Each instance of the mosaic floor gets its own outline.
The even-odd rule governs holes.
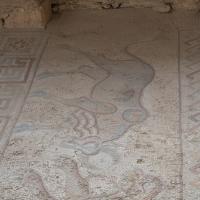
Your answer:
[[[198,14],[181,12],[174,14],[161,14],[148,10],[123,9],[110,11],[74,11],[55,16],[46,31],[36,31],[14,30],[0,33],[0,199],[5,200],[200,200],[200,79],[200,23]]]

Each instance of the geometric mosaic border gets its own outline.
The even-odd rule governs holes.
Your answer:
[[[1,158],[9,141],[13,129],[16,123],[32,84],[38,65],[41,56],[45,46],[47,42],[47,38],[46,34],[42,31],[25,31],[14,30],[8,31],[0,32],[0,90],[0,111],[3,116],[0,116],[0,158]]]
[[[198,176],[200,176],[200,125],[200,30],[187,30],[179,32],[179,84],[180,106],[180,131],[182,154],[182,199],[199,199],[200,195],[200,190],[194,187],[195,185],[199,184]]]

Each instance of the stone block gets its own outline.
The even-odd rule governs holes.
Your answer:
[[[8,0],[5,2],[0,2],[0,13],[1,27],[10,28],[44,28],[48,22],[51,16],[51,1],[49,0]]]

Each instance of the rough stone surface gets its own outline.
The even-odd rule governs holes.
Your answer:
[[[1,27],[10,28],[44,28],[49,20],[51,16],[51,11],[58,12],[68,9],[78,9],[76,8],[82,9],[86,8],[107,9],[115,9],[127,7],[147,7],[159,12],[166,13],[172,12],[174,10],[179,8],[183,8],[193,10],[199,10],[200,6],[199,0],[8,0],[0,2],[0,23]]]
[[[148,9],[120,9],[116,10],[96,10],[68,11],[53,20],[47,27],[46,36],[40,32],[22,31],[14,31],[0,34],[0,200],[184,200],[199,200],[200,194],[200,101],[200,63],[199,59],[200,49],[200,25],[199,16],[191,12],[178,11],[166,16]],[[49,40],[39,64],[40,59],[47,35]]]
[[[51,4],[49,0],[8,0],[6,1],[1,1],[0,4],[0,19],[1,27],[10,28],[41,28],[45,27],[51,16]]]
[[[168,12],[172,9],[183,8],[188,9],[199,10],[200,6],[199,0],[53,0],[54,3],[58,5],[59,8],[60,6],[60,10],[66,9],[85,8],[97,8],[110,9],[114,9],[122,7],[149,7],[160,12]]]

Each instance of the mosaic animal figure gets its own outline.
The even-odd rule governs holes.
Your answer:
[[[154,76],[154,71],[152,67],[140,59],[130,54],[132,59],[124,60],[113,60],[108,58],[103,55],[91,55],[69,45],[63,44],[58,47],[83,55],[96,65],[96,67],[90,66],[81,66],[75,71],[72,73],[81,73],[95,80],[95,83],[91,90],[89,95],[70,99],[53,96],[49,97],[65,105],[77,108],[75,112],[71,114],[74,121],[74,126],[75,136],[70,141],[70,147],[81,150],[84,154],[96,154],[100,149],[102,144],[119,138],[128,131],[130,127],[138,123],[142,122],[147,118],[148,114],[146,110],[141,103],[141,98],[143,90],[152,80]]]

